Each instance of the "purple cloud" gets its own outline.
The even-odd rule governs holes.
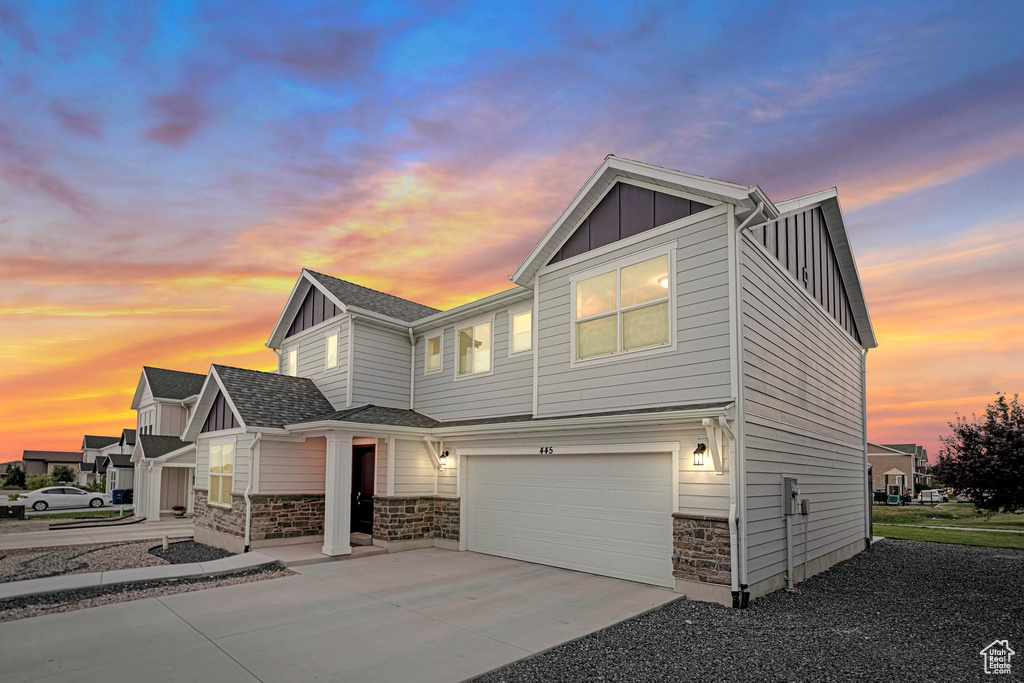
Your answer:
[[[100,141],[103,137],[103,125],[98,116],[73,108],[66,103],[55,100],[50,103],[50,111],[59,122],[69,131],[78,135]]]

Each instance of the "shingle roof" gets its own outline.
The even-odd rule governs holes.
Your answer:
[[[308,273],[342,302],[347,305],[378,313],[409,322],[440,312],[440,310],[330,276],[306,269]]]
[[[511,423],[539,423],[553,420],[589,417],[611,417],[623,415],[650,414],[683,410],[699,410],[725,407],[725,403],[701,403],[699,404],[683,404],[654,408],[642,408],[613,411],[542,417],[535,417],[530,414],[524,414],[485,418],[445,421],[439,421],[416,411],[390,408],[371,405],[337,411],[309,418],[305,422],[332,421],[426,428],[439,428]],[[285,424],[298,424],[294,422]]]
[[[119,442],[120,437],[113,436],[106,436],[84,435],[84,448],[91,449],[100,449]]]
[[[905,453],[910,454],[916,454],[917,448],[917,444],[879,444],[885,447]]]
[[[207,375],[150,367],[143,367],[151,390],[155,398],[166,398],[179,400],[199,394]]]
[[[182,448],[194,442],[184,441],[179,438],[174,436],[156,435],[148,435],[144,434],[139,436],[144,456],[148,459],[157,458],[171,452]]]
[[[126,445],[134,446],[136,442],[136,429],[124,429],[121,437]]]
[[[91,465],[92,469],[88,471],[98,474],[105,474],[107,469],[107,461],[106,457],[100,457],[95,460]]]
[[[38,451],[36,450],[24,450],[22,460],[30,460],[50,462],[69,463],[82,463],[83,452]]]
[[[105,457],[109,462],[111,466],[118,468],[134,468],[134,465],[131,461],[131,456],[126,454],[110,454]]]
[[[239,415],[247,427],[280,427],[306,421],[311,417],[333,411],[333,407],[311,379],[218,365],[214,365],[216,372]]]

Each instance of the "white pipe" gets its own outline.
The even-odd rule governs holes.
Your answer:
[[[787,590],[794,590],[794,570],[793,555],[792,532],[792,515],[785,515],[786,543],[786,566],[787,576],[786,580],[787,586]]]
[[[862,405],[862,432],[864,452],[863,464],[864,470],[863,480],[867,489],[865,499],[865,536],[867,540],[866,546],[870,549],[871,539],[872,517],[871,499],[872,495],[872,485],[868,478],[868,470],[867,419],[866,370],[866,357],[869,350],[864,348],[861,359]]]
[[[416,349],[415,337],[412,327],[408,327],[408,332],[410,343],[410,394],[409,409],[414,411],[415,381],[415,347]]]
[[[249,552],[250,548],[251,516],[251,502],[250,495],[252,487],[252,482],[255,475],[255,464],[253,461],[255,456],[255,452],[263,433],[257,432],[250,447],[250,465],[244,497],[246,508],[244,543],[244,552]]]

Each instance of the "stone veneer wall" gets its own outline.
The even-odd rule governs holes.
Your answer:
[[[723,518],[693,516],[673,514],[673,576],[685,580],[716,584],[731,585],[730,549],[730,538],[728,521]]]
[[[325,515],[325,495],[250,495],[251,513],[250,541],[256,541],[322,535]],[[234,536],[244,537],[245,513],[245,499],[241,496],[233,496],[231,508],[227,509],[211,506],[207,504],[208,492],[196,489],[194,500],[194,521],[196,525]]]
[[[385,541],[411,541],[429,539],[439,539],[458,542],[459,538],[459,499],[430,496],[406,497],[397,497],[375,496],[374,504],[373,538]]]

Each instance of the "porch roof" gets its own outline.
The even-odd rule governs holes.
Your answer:
[[[143,434],[138,436],[143,456],[148,459],[154,459],[169,453],[183,448],[192,444],[192,442],[186,441],[174,436],[158,435],[147,435]]]

